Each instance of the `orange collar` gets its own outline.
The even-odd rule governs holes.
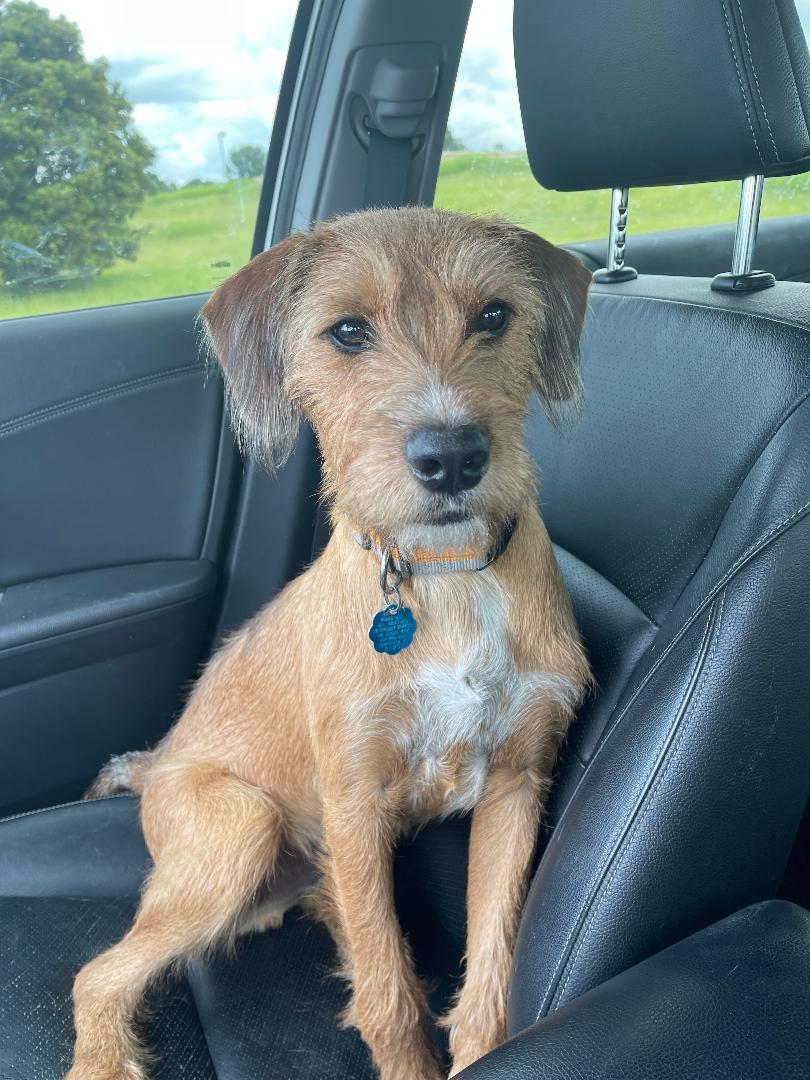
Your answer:
[[[378,560],[398,573],[401,581],[411,576],[460,571],[479,571],[489,566],[505,552],[517,527],[517,518],[511,518],[504,523],[495,545],[488,549],[464,548],[437,552],[427,549],[417,548],[405,555],[394,543],[386,545],[378,533],[353,531],[354,538],[361,547],[372,552]]]

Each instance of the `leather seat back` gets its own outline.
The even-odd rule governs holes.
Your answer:
[[[658,277],[594,287],[583,341],[584,413],[576,424],[558,431],[536,412],[528,435],[542,478],[541,502],[595,670],[599,687],[576,723],[563,760],[549,816],[555,827],[530,890],[515,958],[508,1025],[513,1033],[639,960],[747,904],[775,895],[810,791],[810,611],[806,602],[810,564],[810,286],[788,283],[748,296],[713,293],[708,280]],[[568,80],[596,63],[587,46],[602,51],[623,20],[660,48],[689,54],[684,42],[700,41],[693,62],[711,46],[716,79],[734,80],[723,99],[702,104],[733,133],[750,102],[748,89],[733,96],[740,60],[717,9],[731,5],[687,2],[678,34],[655,35],[650,25],[662,12],[648,3],[608,5],[515,2],[518,75],[530,159],[533,145],[560,162],[583,128],[547,125],[548,101],[536,93],[537,71],[565,69]],[[771,124],[784,141],[773,170],[799,171],[810,166],[810,64],[800,29],[781,0],[765,26],[758,7],[752,56],[775,58],[756,70]],[[535,173],[554,186],[666,182],[673,163],[649,142],[649,124],[628,125],[618,112],[598,145],[614,140],[618,150],[607,164],[578,155],[579,168],[546,165]],[[696,181],[767,170],[754,140],[747,146],[729,133],[729,144],[684,162],[680,178]],[[656,108],[655,54],[636,64],[633,109]],[[666,142],[676,122],[664,108],[656,138]],[[738,4],[731,26],[740,33],[752,3]],[[590,28],[584,39],[570,33],[587,7]]]

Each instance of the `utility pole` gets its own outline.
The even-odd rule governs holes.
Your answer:
[[[229,173],[225,148],[226,131],[219,131],[217,136],[218,140],[221,166],[222,171],[223,181],[227,181],[229,178]]]

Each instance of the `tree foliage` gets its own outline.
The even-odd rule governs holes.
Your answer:
[[[230,164],[234,174],[239,178],[256,177],[263,175],[265,163],[265,152],[261,147],[254,145],[244,145],[230,152]]]
[[[447,151],[456,152],[464,151],[467,149],[463,142],[455,136],[449,126],[446,129],[443,144],[443,150]]]
[[[109,266],[116,257],[135,258],[139,236],[129,223],[132,215],[156,181],[148,172],[155,152],[133,126],[132,109],[119,84],[110,80],[106,60],[87,61],[79,28],[64,17],[54,18],[43,8],[27,0],[0,0],[0,255],[0,279],[8,283],[50,284]],[[41,265],[39,275],[31,271],[30,263]]]

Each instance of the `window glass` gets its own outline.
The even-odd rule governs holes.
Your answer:
[[[142,0],[130,6],[103,0],[0,0],[0,318],[208,291],[249,259],[263,168],[296,5],[294,0],[270,4],[255,0],[235,0],[226,8],[180,0]]]
[[[565,193],[545,190],[534,180],[528,165],[519,108],[511,36],[511,6],[500,0],[474,0],[457,79],[434,202],[435,206],[467,212],[501,215],[558,243],[597,239],[606,235],[609,215],[609,197],[604,191]],[[638,188],[631,190],[632,234],[736,221],[739,196],[738,181],[654,188]],[[810,214],[810,173],[797,176],[765,180],[762,217]],[[795,0],[806,32],[810,32],[810,0]],[[493,35],[493,25],[504,31]]]

